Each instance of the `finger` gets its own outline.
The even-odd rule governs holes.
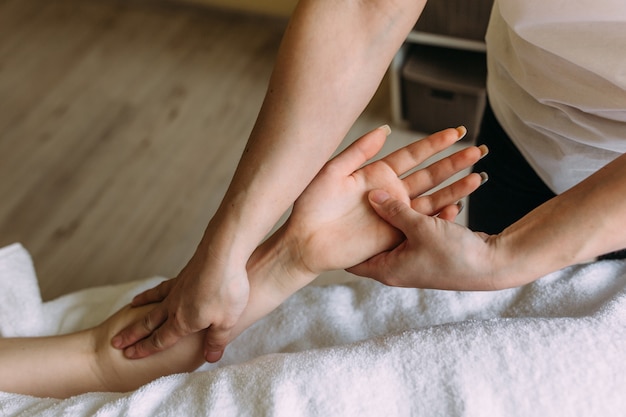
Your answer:
[[[176,281],[176,279],[174,278],[162,282],[155,287],[142,292],[134,297],[131,303],[132,306],[135,307],[158,302],[162,301],[169,293],[171,289]]]
[[[160,305],[149,312],[141,319],[134,322],[124,328],[113,337],[111,341],[112,346],[118,349],[124,349],[149,335],[166,321],[168,316],[167,309],[163,306]]]
[[[149,337],[143,339],[133,345],[127,347],[124,351],[124,356],[129,359],[139,359],[144,358],[156,353],[167,349],[174,345],[179,339],[189,334],[183,330],[174,319],[169,319],[161,326],[152,332]]]
[[[380,190],[373,190],[368,195],[370,203],[379,216],[393,226],[403,232],[411,227],[411,222],[417,213],[414,212],[413,209],[403,202],[392,197],[385,191]]]
[[[459,214],[463,211],[463,204],[461,200],[456,204],[449,205],[445,207],[438,213],[438,217],[441,219],[454,222]]]
[[[463,137],[466,133],[466,129],[463,126],[455,129],[447,129],[436,133],[402,148],[390,154],[384,158],[382,160],[399,176],[416,167],[430,157],[445,149]]]
[[[423,195],[412,200],[411,207],[416,211],[422,214],[431,216],[437,214],[445,207],[455,203],[475,191],[478,187],[484,183],[487,174],[471,173],[457,181],[429,195]]]
[[[228,343],[230,342],[231,329],[219,328],[216,326],[211,326],[207,331],[205,338],[204,353],[205,360],[211,364],[220,360]]]
[[[386,138],[392,132],[387,124],[367,133],[358,139],[331,160],[327,166],[337,167],[343,173],[350,174],[356,170],[373,157],[381,150]]]
[[[390,252],[382,252],[369,259],[366,261],[347,269],[346,271],[352,274],[359,276],[371,278],[382,282],[381,277],[390,276],[392,269],[387,261]]]
[[[488,150],[486,146],[482,145],[479,147],[472,146],[459,151],[409,175],[402,180],[410,197],[413,198],[439,185],[451,177],[459,172],[469,168],[473,165],[480,159],[487,154]]]

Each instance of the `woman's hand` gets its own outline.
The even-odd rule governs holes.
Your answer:
[[[391,250],[383,252],[348,270],[357,275],[373,278],[387,285],[401,287],[445,289],[452,290],[494,290],[506,287],[506,282],[493,279],[492,269],[497,263],[493,261],[493,250],[496,237],[479,232],[474,232],[462,226],[436,218],[422,215],[401,201],[390,196],[386,191],[376,190],[369,194],[370,202],[380,217],[402,232],[407,238]]]
[[[400,149],[377,161],[362,166],[381,149],[388,131],[380,128],[366,134],[327,164],[297,200],[287,224],[287,234],[293,237],[295,257],[301,261],[301,267],[317,274],[328,270],[343,269],[362,262],[374,255],[397,245],[405,238],[401,232],[379,217],[367,202],[367,192],[377,188],[383,188],[416,211],[430,216],[438,214],[441,219],[453,220],[461,208],[455,203],[473,191],[481,184],[482,178],[477,174],[472,174],[429,195],[424,194],[459,172],[471,166],[487,152],[485,147],[469,147],[428,166],[406,175],[429,158],[458,141],[467,132],[462,128],[448,129],[434,134]]]
[[[215,362],[220,359],[229,340],[232,328],[236,324],[248,301],[249,285],[247,271],[243,267],[241,271],[227,267],[227,261],[216,256],[211,259],[214,265],[225,265],[221,270],[232,272],[220,276],[219,280],[205,277],[207,270],[204,266],[208,260],[206,254],[212,255],[210,248],[204,248],[202,242],[194,255],[176,278],[165,281],[159,285],[136,296],[133,301],[132,306],[141,306],[149,303],[158,302],[156,306],[139,319],[120,331],[112,340],[112,345],[118,349],[124,349],[124,355],[130,359],[139,359],[170,348],[183,337],[207,329],[205,333],[205,359],[210,362]]]
[[[557,270],[577,263],[589,261],[600,255],[626,247],[626,234],[615,232],[622,229],[626,221],[626,201],[623,197],[626,193],[626,155],[622,155],[574,187],[541,205],[497,235],[473,232],[467,228],[435,218],[424,216],[408,207],[404,202],[381,190],[370,192],[369,199],[376,212],[392,226],[402,231],[407,239],[392,250],[384,252],[349,270],[355,274],[370,277],[392,286],[462,290],[496,290],[524,285]]]
[[[203,363],[203,333],[201,332],[190,335],[182,339],[172,348],[140,360],[129,360],[123,356],[122,352],[113,348],[110,344],[111,337],[129,324],[139,319],[155,307],[153,304],[135,308],[126,306],[99,325],[88,330],[93,340],[95,354],[92,368],[98,380],[102,386],[97,390],[104,391],[124,392],[134,390],[147,383],[159,377],[176,373],[193,371]]]

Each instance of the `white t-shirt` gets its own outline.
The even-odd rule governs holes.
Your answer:
[[[560,193],[575,185],[626,151],[626,0],[495,0],[489,28],[486,36],[488,56],[488,91],[491,104],[498,119],[507,133],[537,173],[554,192]]]

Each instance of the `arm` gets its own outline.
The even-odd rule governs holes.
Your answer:
[[[370,193],[370,200],[378,213],[407,236],[407,240],[391,251],[382,253],[350,270],[357,274],[371,277],[389,285],[462,290],[482,290],[501,289],[525,284],[556,270],[626,247],[626,235],[623,231],[626,219],[626,155],[623,155],[576,186],[540,206],[498,235],[490,236],[473,232],[461,226],[426,217],[410,210],[401,202],[380,191]]]
[[[87,392],[121,391],[129,391],[161,376],[194,370],[203,363],[202,354],[202,335],[198,333],[182,339],[174,348],[140,361],[132,361],[125,359],[120,351],[111,347],[109,341],[113,334],[151,308],[149,305],[137,309],[123,308],[97,327],[79,332],[64,335],[44,337],[0,339],[0,390],[10,392],[43,397],[65,398]]]
[[[246,230],[245,242],[227,242],[234,248],[241,248],[247,262],[247,257],[320,170],[361,113],[375,92],[391,60],[411,29],[425,4],[425,0],[365,1],[303,0],[298,4],[284,36],[262,108],[224,200],[210,226],[212,233],[235,235],[232,231]]]
[[[247,265],[251,297],[230,336],[234,338],[255,322],[278,306],[292,294],[316,278],[319,273],[336,268],[346,268],[388,248],[402,239],[396,230],[378,217],[364,200],[364,195],[374,187],[386,187],[394,191],[394,195],[426,214],[438,214],[451,219],[456,215],[457,207],[451,204],[474,190],[480,182],[480,176],[472,174],[430,195],[421,195],[455,173],[472,165],[485,152],[477,147],[470,147],[401,179],[401,175],[462,137],[464,129],[444,131],[394,152],[381,160],[359,168],[383,146],[386,130],[377,129],[359,140],[327,164],[299,199],[288,221],[275,233],[254,251]],[[66,397],[89,391],[130,391],[160,376],[193,370],[203,362],[203,341],[206,330],[183,337],[171,348],[140,360],[129,360],[109,343],[112,336],[150,311],[151,305],[137,308],[125,307],[96,328],[67,335],[39,338],[0,339],[0,390],[40,396]]]
[[[403,238],[402,234],[378,217],[364,201],[367,191],[384,184],[398,198],[426,216],[438,214],[441,219],[453,220],[458,213],[459,205],[449,205],[475,190],[481,184],[481,175],[472,174],[432,194],[424,194],[458,172],[468,167],[489,151],[483,147],[469,147],[451,156],[406,176],[404,174],[434,154],[449,146],[466,133],[463,128],[443,131],[407,146],[377,161],[359,168],[382,147],[384,138],[379,128],[361,138],[324,167],[295,203],[292,213],[285,224],[255,251],[249,263],[252,296],[242,317],[233,330],[233,338],[261,317],[273,310],[288,297],[326,271],[347,268],[399,243]],[[275,265],[273,270],[266,268],[263,273],[255,273],[256,269],[269,264]],[[257,290],[261,285],[265,290]]]
[[[219,359],[230,331],[238,319],[248,299],[249,284],[245,266],[253,250],[325,163],[373,95],[393,56],[411,29],[425,4],[425,0],[377,0],[363,1],[303,0],[297,6],[283,40],[260,114],[225,197],[208,226],[195,253],[171,286],[161,287],[161,292],[143,294],[134,301],[134,305],[163,301],[150,318],[152,329],[159,328],[152,347],[143,346],[148,355],[173,345],[181,336],[209,327],[206,345],[206,359],[213,362]],[[125,332],[124,340],[132,336]]]
[[[482,154],[481,149],[472,147],[401,179],[399,176],[459,139],[465,133],[464,129],[443,131],[403,148],[380,160],[357,169],[381,149],[387,132],[383,129],[377,129],[357,141],[326,165],[295,204],[293,212],[285,226],[291,236],[289,248],[298,251],[292,255],[303,259],[305,267],[298,268],[308,270],[314,276],[325,270],[345,268],[362,261],[398,242],[402,237],[396,230],[377,217],[364,201],[367,191],[377,187],[386,187],[394,190],[395,195],[427,215],[438,213],[445,207],[475,189],[480,182],[480,176],[474,173],[458,183],[427,196],[419,196],[455,173],[474,163]],[[158,331],[154,332],[153,323],[159,323],[151,311],[147,321],[136,322],[113,339],[114,346],[124,348],[127,358],[139,358],[149,355],[158,344]],[[151,290],[154,294],[148,293],[148,298],[159,298],[160,294],[169,292],[169,287],[175,285],[175,281],[170,280]],[[353,252],[349,263],[335,249],[337,242],[342,242],[342,248],[360,248],[360,252]],[[348,245],[347,238],[354,239],[355,245]],[[233,339],[231,334],[224,342]]]

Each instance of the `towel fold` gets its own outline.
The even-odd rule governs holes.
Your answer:
[[[388,415],[413,416],[621,416],[626,408],[626,360],[626,261],[603,261],[558,271],[524,287],[496,292],[460,292],[389,288],[368,279],[342,285],[305,287],[264,319],[252,326],[230,345],[220,363],[203,365],[198,371],[160,378],[131,393],[89,393],[64,400],[42,399],[0,392],[0,414],[37,416],[60,415],[137,416],[192,415],[239,416],[245,415],[310,416],[347,415],[372,416]],[[40,331],[52,333],[75,330],[97,323],[141,290],[157,283],[160,277],[144,281],[82,291],[37,306],[32,288],[24,291],[23,299],[13,295],[9,302],[46,312]],[[23,275],[10,281],[15,294],[20,294],[16,281],[33,282],[34,276]],[[11,304],[0,306],[0,321],[13,316]],[[0,271],[5,270],[3,258],[0,251]],[[8,280],[0,279],[0,294]],[[21,253],[22,262],[31,261]]]
[[[0,337],[36,336],[41,334],[44,326],[43,317],[42,300],[31,257],[21,244],[16,243],[0,249]]]

